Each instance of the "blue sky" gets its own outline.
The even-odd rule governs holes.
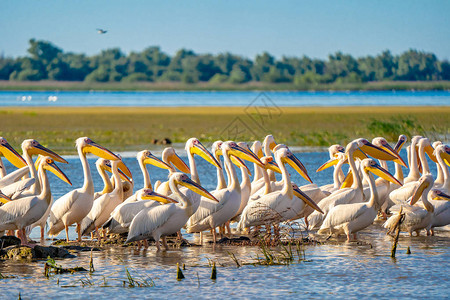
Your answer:
[[[383,1],[261,1],[211,1],[170,1],[131,0],[123,1],[97,1],[1,0],[0,5],[0,52],[7,56],[25,56],[29,38],[48,40],[68,52],[95,54],[107,48],[118,47],[125,52],[140,51],[151,45],[159,45],[166,53],[173,54],[181,48],[191,49],[198,53],[219,53],[227,51],[251,58],[266,50],[277,57],[306,55],[317,58],[325,58],[331,53],[342,51],[356,56],[375,55],[386,49],[398,54],[411,48],[435,53],[440,59],[450,59],[450,1]],[[99,35],[95,28],[108,29],[108,34]]]

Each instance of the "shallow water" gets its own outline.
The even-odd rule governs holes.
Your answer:
[[[253,91],[219,92],[213,91],[155,91],[151,92],[131,91],[117,92],[113,91],[0,91],[0,106],[162,106],[166,107],[181,106],[285,106],[446,106],[450,105],[450,91],[342,91],[326,91],[322,92],[296,91],[269,91],[265,92]]]
[[[47,280],[43,275],[44,261],[27,262],[11,261],[0,262],[0,273],[18,277],[9,279],[0,279],[0,290],[4,299],[16,299],[20,291],[23,298],[48,298],[83,299],[95,297],[99,299],[114,298],[120,299],[149,297],[156,298],[182,297],[189,298],[256,298],[290,297],[327,298],[358,298],[363,297],[404,298],[447,298],[450,293],[448,276],[450,257],[448,250],[450,246],[450,233],[442,231],[433,237],[401,237],[396,260],[390,258],[391,239],[385,235],[378,223],[360,233],[359,238],[364,244],[346,243],[344,238],[330,244],[304,247],[306,261],[295,263],[288,266],[261,266],[247,265],[237,268],[227,252],[233,252],[240,262],[254,262],[256,257],[262,255],[258,247],[218,246],[214,248],[210,245],[171,250],[157,254],[153,246],[146,251],[116,246],[100,252],[93,252],[95,271],[90,278],[87,273],[57,275]],[[297,153],[308,170],[314,182],[320,185],[331,182],[331,170],[315,173],[315,169],[328,158],[327,152]],[[77,158],[68,158],[69,165],[60,165],[72,181],[74,187],[82,186],[81,165]],[[196,158],[203,186],[211,190],[216,184],[214,167]],[[122,283],[126,278],[125,267],[135,277],[153,278],[155,286],[143,288],[122,287]],[[88,268],[90,252],[80,252],[77,258],[56,261],[64,266],[81,266]],[[55,200],[72,188],[50,174],[53,193]],[[130,157],[124,159],[134,175],[137,185],[142,185],[142,178],[136,160]],[[168,172],[149,166],[152,182],[158,179],[165,179]],[[176,263],[186,263],[185,280],[176,281]],[[217,261],[218,276],[216,281],[209,279],[211,270],[207,260]],[[100,190],[102,186],[99,176],[93,171],[96,189]],[[292,171],[293,180],[301,185],[307,183]],[[95,285],[82,287],[81,279],[86,280],[86,275]],[[198,242],[198,236],[184,234],[189,241]],[[40,235],[37,228],[30,234],[36,241]],[[411,247],[412,255],[405,254],[407,245]],[[95,159],[89,159],[92,171]],[[101,287],[104,283],[106,277],[108,287]],[[71,238],[76,237],[71,227]],[[432,171],[435,172],[435,165],[431,164]]]

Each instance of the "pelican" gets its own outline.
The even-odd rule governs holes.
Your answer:
[[[87,153],[91,153],[100,157],[111,160],[116,160],[119,158],[110,151],[94,142],[89,137],[81,137],[76,140],[77,151],[82,164],[84,176],[84,183],[81,188],[71,191],[55,201],[50,212],[49,223],[49,229],[48,234],[54,236],[64,229],[66,233],[66,240],[69,241],[68,227],[76,222],[77,225],[78,241],[81,241],[81,237],[80,224],[83,218],[88,214],[91,209],[93,204],[94,188],[92,177],[86,155]]]
[[[143,189],[151,189],[153,190],[149,173],[145,166],[150,164],[163,169],[170,169],[171,167],[170,165],[156,157],[148,150],[143,150],[138,152],[136,157],[142,173],[144,180],[144,184]],[[124,203],[128,203],[133,202],[140,200],[138,197],[139,194],[138,191],[132,195],[125,200]]]
[[[40,162],[39,167],[39,172],[42,186],[40,194],[21,198],[7,203],[0,207],[0,232],[7,230],[19,230],[19,236],[22,244],[27,244],[27,240],[25,232],[25,228],[37,221],[44,215],[51,200],[51,195],[50,184],[45,170],[47,170],[53,173],[62,180],[70,184],[71,184],[70,180],[67,177],[57,166],[52,158],[48,157],[44,157]]]
[[[98,172],[101,177],[104,184],[104,188],[100,191],[94,193],[94,200],[100,197],[101,195],[112,192],[114,188],[114,186],[111,182],[111,180],[105,171],[112,172],[111,167],[111,165],[110,161],[102,158],[99,158],[96,162],[96,167]],[[124,172],[119,168],[118,171],[122,180],[127,180],[127,178]]]
[[[108,220],[111,213],[116,207],[118,205],[123,202],[123,192],[122,181],[119,174],[118,169],[118,165],[121,160],[111,160],[111,167],[114,179],[114,190],[109,193],[103,194],[99,198],[95,200],[90,211],[84,219],[82,220],[80,228],[82,235],[86,235],[95,229],[98,234],[98,228],[100,227]]]
[[[144,188],[139,190],[132,196],[117,206],[111,214],[108,220],[104,225],[103,228],[108,229],[108,233],[120,233],[127,232],[130,224],[135,215],[144,208],[159,205],[159,202],[150,200],[145,201],[139,196],[143,195],[143,190],[152,190],[151,181],[146,166],[148,163],[164,169],[168,169],[172,171],[173,167],[168,160],[164,153],[168,153],[172,151],[163,151],[163,158],[166,158],[167,162],[162,161],[155,156],[148,150],[143,150],[136,155],[144,178]],[[148,196],[148,193],[144,193]]]
[[[256,154],[260,160],[264,155],[262,149],[262,145],[260,141],[254,141],[251,147],[252,152]],[[262,170],[255,162],[254,164],[254,169],[253,176],[252,185],[256,184],[256,182],[262,178],[263,178],[263,175],[261,171]]]
[[[214,201],[219,201],[206,190],[192,180],[185,174],[177,172],[172,174],[169,180],[169,184],[172,192],[179,200],[181,204],[170,204],[162,205],[148,209],[143,210],[136,215],[131,223],[126,243],[144,239],[151,237],[155,240],[158,252],[160,249],[159,239],[163,237],[163,246],[168,249],[165,238],[165,236],[173,234],[179,231],[186,223],[195,211],[191,198],[187,197],[179,190],[178,185],[181,185],[205,197]]]
[[[440,163],[438,162],[440,161],[436,161],[436,167],[437,173],[434,184],[436,188],[444,184],[444,176],[442,168]],[[435,141],[434,143],[433,141],[432,147],[435,149],[439,146],[444,144],[440,141]]]
[[[6,170],[0,158],[0,189],[6,196],[11,197],[15,195],[20,193],[31,186],[35,181],[34,179],[18,180],[27,173],[29,169],[28,169],[26,161],[20,155],[7,141],[4,137],[0,137],[0,156],[3,156],[15,166],[20,169],[7,175]]]
[[[278,145],[273,149],[276,162],[282,173],[283,189],[266,194],[259,199],[248,203],[241,215],[241,218],[238,225],[238,229],[241,230],[254,226],[277,223],[282,220],[291,218],[289,212],[294,200],[294,194],[290,176],[284,164],[287,163],[293,167],[296,171],[300,173],[304,172],[302,164],[288,148],[282,145]],[[306,196],[301,199],[309,205],[313,205],[316,209],[317,207],[314,202]],[[266,184],[266,193],[268,188]]]
[[[366,153],[376,158],[387,160],[392,160],[398,158],[383,150],[364,139],[357,139],[348,144],[345,151],[350,167],[351,175],[352,173],[353,182],[351,187],[342,188],[321,200],[318,205],[325,214],[320,214],[314,211],[306,220],[309,228],[319,228],[321,225],[328,212],[332,207],[343,204],[358,203],[363,202],[364,198],[362,182],[354,160],[355,151],[360,158],[362,153],[364,158]]]
[[[128,232],[130,224],[134,218],[140,211],[161,205],[160,203],[166,204],[169,203],[175,203],[177,202],[166,196],[161,195],[155,192],[149,188],[145,188],[137,191],[137,198],[141,200],[132,202],[125,203],[125,202],[116,207],[116,209],[112,212],[110,217],[107,221],[103,226],[103,229],[107,229],[109,234],[119,234],[123,233]]]
[[[166,147],[162,153],[162,161],[169,166],[169,174],[168,178],[170,178],[170,175],[174,173],[178,170],[184,173],[189,173],[191,172],[189,168],[183,160],[178,156],[173,147]],[[164,195],[167,195],[171,193],[168,180],[162,183],[158,180],[155,184],[155,190]]]
[[[419,184],[419,182],[414,180],[416,177],[415,173],[418,172],[416,156],[415,151],[415,145],[418,144],[418,156],[420,160],[423,170],[423,174],[431,174],[427,160],[425,156],[425,152],[429,153],[435,150],[432,147],[428,138],[424,138],[416,136],[413,139],[411,146],[411,161],[410,172],[407,178],[404,179],[404,186],[393,191],[389,194],[389,198],[393,203],[398,204],[405,204],[412,195]],[[429,156],[434,158],[434,155]]]
[[[271,152],[273,149],[277,144],[274,139],[272,135],[267,135],[264,140],[263,143],[264,155],[267,156],[271,156]],[[257,181],[253,181],[251,184],[251,190],[250,195],[252,195],[259,191],[260,189],[264,187],[264,180],[261,176]],[[261,156],[262,158],[262,150],[261,152],[258,144],[255,145],[254,153],[260,158]],[[272,170],[267,170],[269,177],[270,181],[276,181],[275,174]],[[260,167],[261,166],[257,165],[256,164],[255,169]]]
[[[241,171],[241,176],[242,180],[240,185],[241,189],[241,197],[240,206],[234,218],[238,217],[240,215],[247,204],[248,203],[251,191],[250,172],[246,165],[241,160],[242,163],[239,167]],[[236,143],[241,147],[248,150],[248,152],[252,150],[249,148],[247,143],[241,142]]]
[[[347,158],[344,153],[337,153],[335,157],[333,157],[322,165],[315,172],[319,172],[327,168],[332,165],[334,166],[333,177],[333,183],[321,186],[320,188],[322,191],[331,193],[336,191],[340,189],[344,177],[345,176],[340,176],[341,173],[343,175],[342,168],[342,167],[346,162],[347,164]]]
[[[435,149],[435,156],[439,164],[442,171],[442,178],[443,176],[442,184],[437,186],[433,186],[438,190],[435,191],[436,197],[440,200],[446,200],[446,195],[450,195],[450,176],[449,172],[448,167],[444,161],[443,157],[445,157],[447,161],[450,161],[450,147],[446,145],[438,145]],[[434,235],[434,227],[439,227],[444,226],[449,224],[450,220],[450,202],[435,201],[431,201],[435,209],[433,219],[432,221],[431,234]]]
[[[255,162],[262,166],[263,165],[255,154],[239,146],[234,142],[229,141],[221,143],[221,148],[224,158],[226,169],[229,175],[229,183],[227,187],[223,189],[214,191],[212,193],[217,200],[218,198],[218,204],[205,199],[201,199],[199,207],[191,217],[186,225],[186,230],[188,233],[201,232],[205,230],[212,229],[213,233],[213,242],[216,243],[216,236],[215,227],[220,226],[235,216],[240,206],[241,196],[241,188],[237,176],[236,171],[233,166],[230,156],[233,155],[252,162]]]
[[[360,203],[344,204],[335,206],[329,211],[318,232],[318,233],[331,232],[329,233],[338,232],[336,233],[344,232],[347,236],[348,242],[352,233],[355,240],[356,238],[356,233],[372,224],[382,203],[381,202],[373,175],[368,172],[371,172],[390,182],[393,182],[400,185],[402,184],[384,168],[377,164],[375,160],[369,158],[363,160],[361,163],[361,167],[364,175],[369,183],[371,194],[370,198],[368,202]]]
[[[47,156],[51,157],[54,161],[64,163],[68,163],[67,161],[57,154],[49,149],[43,146],[37,141],[32,139],[28,139],[23,141],[21,146],[23,154],[25,160],[28,165],[31,176],[35,181],[33,185],[28,189],[14,195],[13,199],[35,195],[39,194],[41,190],[41,183],[40,185],[38,174],[32,159],[32,155],[40,155]]]
[[[429,194],[429,193],[433,186],[434,180],[431,174],[425,174],[418,180],[418,185],[415,189],[410,202],[410,205],[402,205],[399,214],[404,210],[405,217],[400,226],[400,230],[408,232],[412,237],[412,232],[416,232],[418,237],[420,234],[420,230],[425,229],[427,230],[427,235],[429,235],[432,224],[432,221],[434,213],[434,207],[427,199],[433,195]],[[396,222],[398,218],[398,215],[393,215],[384,223],[383,227],[389,229],[388,233],[393,231]],[[420,198],[425,209],[419,206],[413,206]]]

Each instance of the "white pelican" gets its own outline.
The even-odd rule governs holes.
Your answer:
[[[364,198],[362,181],[359,172],[356,167],[354,155],[357,153],[358,157],[365,156],[364,152],[376,158],[392,160],[397,158],[384,150],[383,150],[364,139],[357,139],[348,144],[345,151],[350,167],[351,175],[352,173],[353,182],[351,187],[342,188],[321,200],[318,205],[325,214],[314,212],[307,218],[306,222],[307,226],[311,229],[320,227],[329,210],[333,207],[338,205],[363,202]]]
[[[342,170],[342,166],[346,163],[347,163],[347,158],[345,154],[346,153],[337,153],[335,157],[333,157],[322,165],[315,172],[319,172],[325,169],[326,169],[332,165],[334,166],[333,177],[333,183],[320,186],[320,188],[322,191],[331,193],[336,191],[340,189],[342,182],[345,177],[343,176],[341,178],[340,174],[344,175],[343,174]]]
[[[96,162],[96,167],[98,172],[102,179],[104,186],[105,187],[101,190],[103,191],[95,192],[94,195],[94,200],[101,196],[101,195],[112,192],[114,188],[114,186],[111,181],[111,180],[105,171],[112,172],[111,165],[110,161],[102,158],[99,158]],[[120,176],[123,180],[127,180],[127,178],[123,171],[119,168],[118,171],[120,175]]]
[[[434,184],[436,186],[434,187],[438,187],[441,186],[444,182],[444,174],[440,163],[438,162],[440,161],[436,161],[436,167],[437,173]],[[440,141],[437,141],[433,142],[432,146],[435,150],[436,152],[436,148],[441,145],[443,145],[444,144]]]
[[[113,233],[122,233],[128,231],[129,225],[136,214],[143,209],[152,206],[159,205],[159,202],[150,200],[142,201],[141,195],[143,190],[152,190],[152,187],[150,177],[146,167],[147,164],[151,164],[164,169],[168,169],[172,172],[174,172],[173,167],[171,164],[172,159],[165,155],[170,152],[176,156],[180,160],[173,150],[163,151],[163,162],[155,156],[148,150],[143,150],[137,154],[137,159],[144,177],[144,188],[139,190],[133,195],[117,206],[111,214],[108,221],[104,224],[103,228],[108,229],[108,232]],[[175,163],[179,165],[179,162]],[[164,161],[165,158],[167,162]]]
[[[264,155],[262,149],[262,145],[260,141],[254,141],[251,147],[252,152],[256,154],[260,160]],[[253,185],[254,184],[263,177],[263,175],[261,171],[262,169],[256,164],[254,164],[254,166],[253,179],[251,184]]]
[[[274,139],[272,135],[267,135],[264,140],[263,143],[264,156],[271,156],[271,152],[273,149],[277,144]],[[259,191],[260,189],[264,187],[264,180],[261,176],[257,181],[252,181],[251,186],[251,191],[250,195],[252,195]],[[254,144],[255,148],[253,152],[258,156],[258,158],[262,157],[262,153],[261,152],[258,144]],[[267,172],[269,176],[270,181],[276,181],[275,174],[272,170],[267,170]],[[256,168],[258,166],[255,166],[255,170]]]
[[[29,196],[36,195],[40,193],[41,189],[41,185],[39,181],[38,174],[32,159],[32,155],[40,155],[47,156],[51,157],[54,161],[64,163],[68,163],[67,161],[57,154],[49,149],[43,146],[37,141],[32,139],[28,139],[23,141],[21,146],[23,153],[24,158],[28,165],[31,176],[35,181],[33,185],[29,189],[22,192],[14,195],[13,199]]]
[[[415,136],[414,138],[414,145],[412,141],[411,148],[411,161],[410,172],[407,178],[404,179],[404,186],[393,191],[389,194],[389,198],[393,203],[398,204],[406,204],[406,203],[412,195],[419,184],[418,179],[414,180],[416,177],[415,173],[418,172],[416,156],[415,151],[415,145],[418,144],[418,156],[420,160],[423,170],[423,174],[431,174],[427,160],[424,152],[431,153],[435,150],[432,147],[428,138],[424,138]],[[434,159],[434,155],[431,155],[432,156]]]
[[[95,229],[98,234],[98,228],[102,226],[109,218],[111,213],[117,206],[123,202],[123,192],[122,181],[119,174],[118,169],[118,165],[121,160],[111,160],[111,169],[113,174],[114,182],[114,190],[109,193],[103,194],[99,198],[95,200],[90,211],[87,215],[82,221],[80,225],[81,234],[86,235]]]
[[[178,170],[184,173],[190,173],[190,169],[182,159],[178,156],[173,147],[166,147],[162,153],[162,161],[169,166],[169,174],[168,178],[170,178],[170,175]],[[166,195],[170,194],[170,189],[168,180],[162,183],[158,180],[155,184],[155,190],[162,194]]]
[[[162,205],[148,209],[143,210],[137,214],[131,223],[126,243],[153,237],[156,243],[157,250],[160,250],[159,240],[163,236],[163,247],[168,248],[165,240],[165,236],[173,234],[179,231],[186,223],[195,211],[192,200],[179,191],[178,185],[181,185],[192,190],[209,199],[216,201],[218,200],[198,184],[193,181],[185,174],[176,172],[172,174],[169,180],[170,187],[173,194],[176,195],[181,204],[170,204]]]
[[[415,189],[411,199],[410,205],[402,205],[399,213],[403,211],[405,215],[404,219],[400,226],[400,230],[408,232],[412,237],[412,232],[416,232],[418,237],[420,234],[420,230],[425,229],[427,230],[427,235],[429,235],[432,224],[432,221],[434,213],[434,207],[427,199],[433,195],[428,195],[433,186],[434,180],[431,174],[425,174],[418,180],[418,185]],[[382,225],[391,232],[393,230],[399,215],[393,215]],[[424,207],[414,206],[414,204],[421,198]]]
[[[193,215],[189,219],[186,225],[186,230],[188,233],[201,232],[205,230],[212,229],[213,233],[213,242],[216,243],[216,235],[215,228],[222,225],[236,215],[237,212],[240,206],[241,196],[241,190],[235,169],[231,160],[230,156],[233,155],[249,161],[259,163],[262,167],[263,165],[255,154],[239,146],[234,142],[229,141],[222,143],[221,148],[223,155],[226,168],[229,175],[229,183],[227,187],[223,189],[214,191],[212,193],[219,202],[217,204],[206,199],[201,199],[200,205]]]
[[[165,162],[161,160],[155,156],[148,150],[143,150],[138,152],[136,157],[141,170],[143,176],[144,182],[143,189],[151,189],[153,190],[149,173],[147,169],[146,165],[153,165],[160,168],[165,169],[169,169],[170,171],[171,166]],[[138,197],[139,194],[138,191],[129,197],[125,199],[124,203],[128,203],[133,202],[140,200]]]
[[[371,194],[370,198],[368,202],[360,203],[344,204],[335,206],[329,211],[318,232],[319,233],[324,233],[328,232],[333,233],[339,233],[343,232],[347,235],[347,239],[349,242],[351,233],[356,240],[356,233],[372,224],[382,203],[381,202],[373,175],[368,172],[371,172],[390,182],[394,182],[397,184],[401,184],[388,171],[377,164],[375,160],[369,158],[363,160],[361,163],[361,167],[364,175],[369,183]]]
[[[82,164],[84,176],[84,182],[83,187],[72,191],[68,193],[56,200],[52,207],[49,219],[49,229],[48,234],[54,236],[64,229],[66,233],[66,240],[69,241],[68,227],[76,222],[77,226],[78,240],[81,241],[80,223],[84,217],[88,214],[92,207],[93,203],[94,187],[89,165],[86,156],[87,153],[91,153],[100,157],[111,160],[116,160],[119,158],[110,151],[94,142],[89,137],[81,137],[76,140],[76,147]]]
[[[239,167],[241,171],[241,178],[242,178],[240,186],[241,188],[241,199],[240,206],[234,218],[238,217],[240,215],[247,204],[248,203],[251,191],[250,172],[246,165],[242,162],[243,164],[239,166]],[[241,142],[236,143],[241,147],[250,151],[251,151],[247,143]]]
[[[442,178],[443,176],[442,184],[437,186],[437,188],[435,184],[434,188],[439,189],[435,191],[436,197],[437,198],[445,200],[446,199],[446,195],[450,195],[450,175],[448,167],[444,161],[443,157],[445,157],[446,161],[450,161],[450,147],[446,145],[438,145],[435,149],[435,155],[438,162],[442,171]],[[435,201],[431,201],[435,209],[433,218],[432,223],[431,234],[434,235],[434,227],[439,227],[447,225],[450,223],[450,202]]]
[[[116,207],[116,209],[112,212],[110,217],[107,222],[103,225],[103,229],[107,229],[109,233],[118,234],[128,232],[130,224],[134,218],[140,211],[161,205],[160,203],[175,203],[177,202],[166,196],[161,195],[155,192],[149,188],[144,188],[137,192],[137,197],[139,201],[130,202],[126,203],[125,202]]]
[[[51,157],[45,157],[41,159],[39,166],[39,173],[42,180],[42,186],[40,194],[32,196],[20,198],[7,203],[0,207],[0,232],[7,230],[19,230],[19,236],[22,244],[27,244],[25,229],[28,226],[39,220],[45,213],[50,204],[51,198],[50,184],[46,172],[46,170],[50,171],[67,183],[71,184],[70,180],[67,177],[57,166]]]
[[[286,219],[292,218],[289,211],[295,200],[293,189],[289,174],[284,163],[287,163],[293,167],[296,171],[300,173],[304,172],[302,164],[288,148],[282,145],[278,145],[273,149],[276,162],[282,173],[283,188],[264,195],[259,199],[248,203],[241,215],[241,218],[238,225],[238,229],[242,231],[244,229],[253,226],[274,224]],[[308,204],[317,207],[311,199],[306,197],[302,199]],[[266,184],[266,193],[268,188]]]

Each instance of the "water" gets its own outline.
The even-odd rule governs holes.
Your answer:
[[[139,92],[91,91],[0,91],[0,106],[137,106],[164,106],[168,107],[183,106],[246,106],[250,105],[281,106],[450,106],[450,91],[359,91],[337,92],[332,91],[318,92],[306,92],[300,91],[284,92],[269,92],[249,91],[227,92],[201,91]]]
[[[396,260],[390,259],[391,240],[378,223],[359,233],[359,238],[364,244],[346,243],[344,238],[333,244],[304,247],[307,262],[294,263],[289,266],[261,266],[245,265],[238,269],[227,252],[233,252],[241,263],[252,262],[260,252],[257,247],[213,246],[206,244],[202,247],[183,248],[157,253],[153,246],[146,251],[116,246],[93,254],[96,272],[90,277],[85,273],[59,275],[46,279],[43,274],[44,261],[27,262],[15,261],[0,261],[0,273],[18,277],[10,279],[0,279],[0,289],[3,299],[16,299],[19,291],[24,299],[52,298],[79,299],[93,298],[102,299],[116,298],[121,299],[149,297],[154,298],[224,298],[272,298],[276,297],[336,298],[354,299],[364,297],[403,298],[447,298],[450,293],[448,274],[450,238],[450,232],[439,231],[435,237],[401,237]],[[331,169],[318,173],[313,171],[329,158],[326,152],[296,153],[304,164],[314,182],[320,185],[331,182]],[[80,187],[83,181],[80,161],[74,157],[68,157],[69,165],[58,164],[71,180],[75,188]],[[216,186],[215,168],[201,159],[196,159],[203,186],[210,190]],[[152,277],[155,287],[139,288],[122,287],[122,281],[126,279],[125,266],[134,277]],[[76,258],[56,261],[64,266],[89,266],[89,252],[80,252]],[[53,195],[55,200],[73,188],[50,174]],[[143,179],[136,160],[132,157],[124,157],[125,162],[133,172],[137,188],[142,185]],[[167,172],[149,165],[152,182],[167,179]],[[185,280],[179,282],[175,280],[176,263],[186,263]],[[95,159],[89,158],[96,191],[102,188],[101,180],[94,168]],[[218,265],[218,277],[216,281],[209,279],[211,270],[208,264],[208,259],[216,261]],[[298,174],[291,170],[293,180],[301,185],[306,183]],[[86,275],[95,285],[82,287],[80,279],[86,280]],[[183,234],[189,241],[198,242],[198,236]],[[36,227],[30,236],[38,241],[39,231]],[[407,245],[411,247],[412,255],[405,255]],[[101,287],[105,277],[109,287]],[[70,232],[72,239],[76,236],[72,227]],[[429,164],[435,175],[435,164]],[[7,169],[11,170],[11,164],[5,163]]]

